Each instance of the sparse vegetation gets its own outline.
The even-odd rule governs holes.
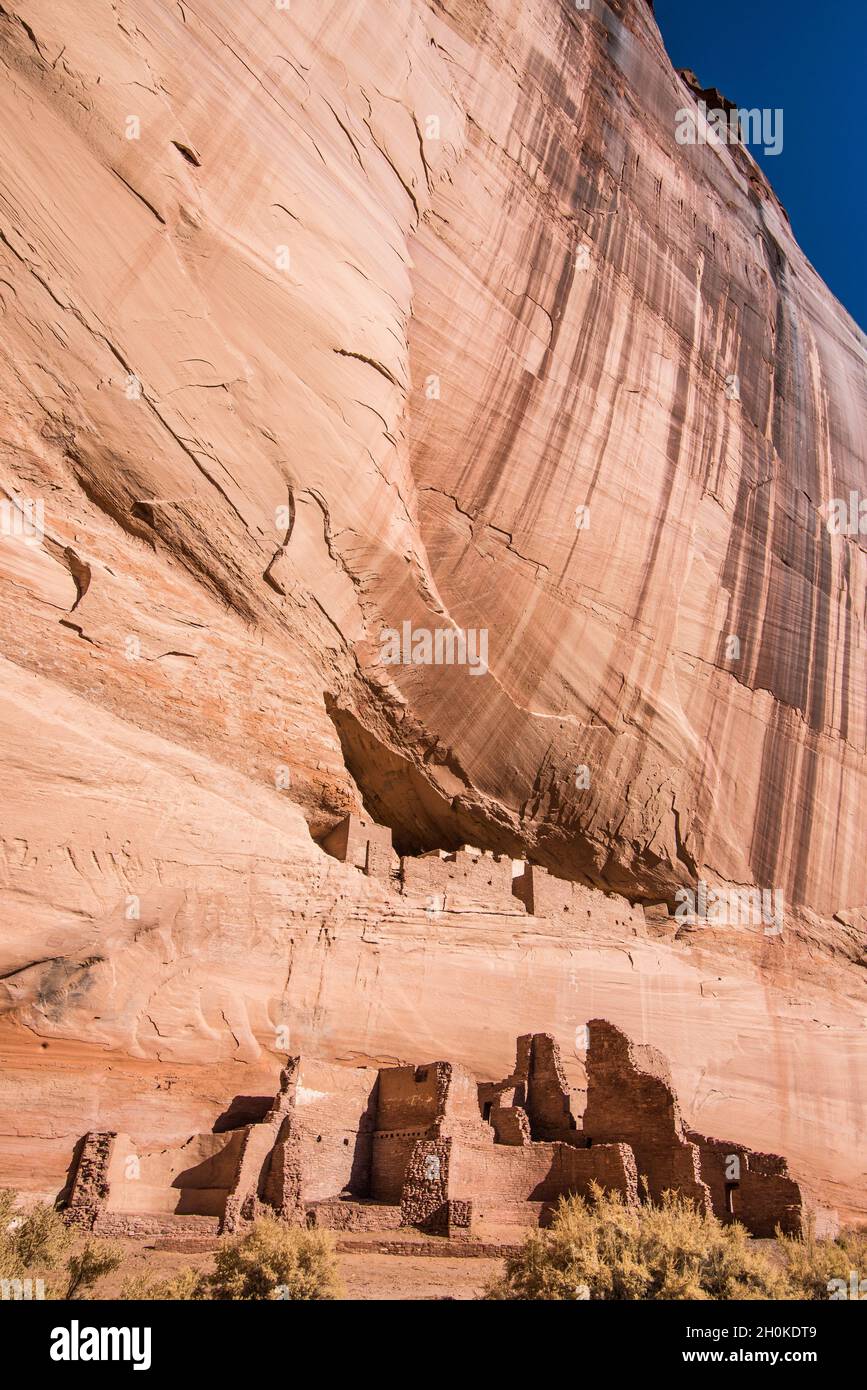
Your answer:
[[[122,1285],[119,1296],[121,1300],[140,1301],[181,1301],[200,1300],[206,1296],[201,1290],[203,1275],[193,1269],[188,1269],[175,1276],[158,1280],[150,1280],[146,1275],[139,1275],[126,1280]]]
[[[248,1233],[222,1245],[215,1256],[214,1270],[198,1274],[189,1269],[173,1279],[150,1283],[140,1278],[124,1285],[120,1296],[125,1299],[253,1300],[321,1301],[338,1299],[342,1292],[333,1242],[327,1233],[288,1226],[276,1220],[264,1219],[257,1222]]]
[[[495,1300],[777,1300],[829,1298],[828,1279],[848,1277],[850,1269],[867,1266],[867,1240],[852,1235],[833,1242],[779,1237],[777,1252],[754,1242],[740,1224],[724,1225],[677,1194],[667,1193],[660,1204],[627,1205],[620,1196],[594,1189],[589,1200],[573,1197],[561,1200],[551,1230],[531,1233],[518,1253],[507,1260],[504,1275],[487,1286],[485,1298]]]
[[[835,1240],[819,1240],[810,1229],[803,1237],[789,1237],[778,1234],[780,1250],[785,1264],[786,1274],[792,1289],[791,1297],[812,1300],[828,1299],[831,1295],[829,1285],[832,1280],[843,1280],[848,1292],[850,1285],[850,1276],[854,1270],[859,1278],[867,1279],[867,1231],[841,1233]]]
[[[17,1194],[9,1189],[0,1189],[0,1279],[12,1281],[44,1279],[45,1297],[51,1299],[85,1299],[101,1277],[119,1266],[122,1257],[115,1247],[88,1237],[75,1250],[75,1233],[67,1227],[58,1211],[48,1203],[38,1203],[26,1211],[19,1209]]]

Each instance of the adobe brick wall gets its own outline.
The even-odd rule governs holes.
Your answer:
[[[238,1134],[240,1146],[234,1179],[223,1205],[223,1231],[236,1231],[242,1223],[255,1220],[260,1214],[264,1181],[271,1161],[273,1148],[282,1122],[271,1114],[263,1123],[244,1127]]]
[[[490,1129],[482,1123],[479,1109],[477,1083],[470,1072],[457,1064],[435,1062],[422,1066],[381,1069],[376,1096],[376,1128],[372,1142],[370,1196],[378,1202],[400,1202],[404,1193],[408,1166],[418,1141],[454,1135],[492,1136]]]
[[[115,1238],[156,1239],[160,1241],[154,1248],[170,1249],[174,1246],[179,1249],[205,1248],[209,1250],[217,1248],[220,1225],[220,1218],[197,1215],[147,1214],[107,1212],[101,1214],[93,1228],[96,1235]]]
[[[354,1068],[294,1057],[281,1075],[281,1090],[268,1116],[273,1132],[273,1150],[261,1173],[256,1194],[289,1219],[299,1219],[305,1203],[319,1201],[347,1191],[365,1197],[370,1187],[371,1153],[379,1075],[375,1068]],[[263,1143],[267,1142],[266,1128],[262,1126]]]
[[[399,1203],[402,1197],[406,1172],[417,1142],[428,1135],[430,1127],[378,1132],[373,1136],[372,1149],[371,1176],[369,1194],[374,1201],[387,1203]]]
[[[630,1204],[637,1202],[640,1196],[637,1165],[632,1149],[625,1143],[597,1144],[589,1148],[578,1148],[572,1145],[557,1145],[559,1171],[555,1176],[560,1188],[557,1195],[575,1195],[589,1196],[591,1183],[596,1183],[606,1191],[618,1193]]]
[[[116,1226],[125,1213],[161,1218],[176,1214],[221,1217],[238,1163],[242,1136],[238,1133],[197,1135],[177,1147],[143,1151],[126,1133],[94,1133],[85,1135],[65,1216],[70,1223],[105,1229],[110,1216]]]
[[[689,1138],[699,1147],[702,1177],[710,1191],[714,1213],[723,1221],[738,1220],[755,1235],[772,1237],[778,1224],[785,1233],[795,1234],[803,1228],[805,1213],[805,1203],[800,1187],[790,1174],[786,1160],[780,1156],[755,1152],[735,1143],[714,1139],[689,1131]],[[731,1183],[731,1210],[729,1212],[728,1189]],[[737,1159],[737,1166],[732,1164],[731,1159]],[[738,1175],[730,1179],[729,1173]]]
[[[375,1127],[380,1074],[377,1069],[347,1067],[301,1058],[293,1098],[293,1118],[299,1137],[298,1157],[303,1173],[301,1196],[302,1201],[320,1200],[347,1190],[361,1197],[367,1194],[370,1184],[371,1144]]]
[[[524,903],[529,913],[538,916],[559,916],[568,914],[573,908],[572,882],[552,876],[543,867],[527,863],[523,873],[514,879],[514,892]]]
[[[435,1062],[422,1065],[380,1069],[376,1100],[375,1130],[380,1131],[426,1128],[434,1123],[444,1110],[450,1071],[447,1063]]]
[[[587,1195],[593,1180],[607,1190],[620,1192],[630,1203],[638,1199],[638,1178],[635,1160],[629,1147],[623,1144],[602,1145],[587,1149],[559,1142],[535,1142],[524,1148],[490,1143],[486,1145],[454,1140],[450,1152],[448,1196],[455,1199],[471,1199],[476,1206],[531,1202],[550,1203],[569,1194]]]
[[[627,1141],[633,1148],[670,1144],[684,1136],[684,1128],[667,1065],[661,1055],[648,1048],[639,1051],[621,1031],[606,1021],[597,1019],[588,1023],[589,1043],[586,1062],[588,1084],[583,1126],[585,1134],[595,1142]]]
[[[647,935],[646,919],[643,911],[631,907],[627,900],[614,894],[608,894],[573,881],[560,879],[538,865],[527,863],[523,872],[513,880],[513,893],[523,902],[527,912],[538,917],[553,918],[574,923],[577,929],[584,930],[592,926],[604,926],[619,929],[643,936]]]
[[[805,1214],[800,1186],[792,1179],[756,1173],[748,1169],[741,1177],[739,1186],[733,1194],[734,1218],[742,1223],[756,1236],[773,1237],[778,1226],[786,1234],[799,1234],[803,1230]]]
[[[526,1080],[526,1095],[525,1106],[533,1140],[561,1140],[565,1142],[581,1142],[576,1120],[572,1113],[570,1091],[562,1068],[559,1046],[550,1034],[535,1034],[530,1036]],[[525,1055],[524,1039],[518,1039],[521,1056]]]
[[[321,847],[332,856],[361,870],[370,875],[381,878],[388,878],[396,861],[392,843],[392,833],[389,827],[378,824],[369,817],[349,814],[321,841]]]
[[[479,1088],[476,1079],[468,1069],[456,1063],[437,1064],[442,1068],[441,1111],[436,1120],[441,1132],[446,1135],[456,1135],[480,1138],[487,1136],[489,1127],[482,1121],[479,1100]]]
[[[307,1226],[337,1231],[362,1231],[399,1229],[402,1224],[402,1213],[399,1205],[390,1206],[368,1202],[332,1200],[309,1204],[306,1209]]]
[[[495,1128],[502,1125],[511,1136],[509,1142],[518,1142],[515,1124],[522,1128],[524,1121],[503,1119],[498,1112],[519,1107],[525,1112],[531,1139],[535,1141],[560,1141],[582,1144],[581,1131],[572,1108],[572,1095],[562,1067],[559,1046],[551,1034],[521,1035],[517,1041],[515,1071],[501,1083],[482,1083],[478,1088],[479,1105]]]
[[[706,1211],[712,1207],[710,1191],[701,1178],[699,1147],[688,1141],[665,1058],[653,1048],[635,1045],[620,1030],[604,1020],[592,1020],[588,1026],[590,1039],[587,1055],[587,1100],[583,1120],[583,1132],[593,1143],[622,1141],[628,1143],[635,1154],[639,1175],[653,1200],[659,1200],[666,1189],[677,1189]]]
[[[526,1112],[521,1106],[500,1106],[491,1110],[490,1119],[497,1144],[517,1146],[530,1143],[530,1126]]]
[[[344,1067],[292,1057],[281,1073],[279,1090],[262,1122],[197,1136],[174,1148],[140,1152],[127,1134],[89,1133],[82,1141],[71,1185],[67,1220],[98,1229],[174,1229],[172,1222],[215,1220],[224,1231],[234,1231],[264,1212],[277,1212],[287,1221],[304,1222],[325,1203],[321,1219],[344,1223],[340,1229],[376,1229],[397,1219],[438,1232],[466,1229],[475,1211],[511,1213],[512,1220],[535,1219],[563,1194],[588,1192],[591,1181],[632,1201],[646,1193],[656,1201],[670,1188],[728,1220],[732,1212],[757,1236],[801,1229],[806,1199],[783,1158],[703,1136],[685,1127],[665,1059],[654,1049],[636,1045],[604,1019],[589,1023],[588,1086],[583,1128],[576,1124],[555,1038],[547,1034],[524,1034],[518,1039],[515,1072],[502,1082],[478,1084],[466,1067],[445,1062],[380,1069]],[[736,1188],[724,1169],[733,1154],[741,1164]],[[480,1106],[490,1107],[489,1124],[483,1121]]]
[[[242,1194],[239,1200],[232,1198],[228,1204],[224,1230],[236,1229],[241,1221],[257,1210],[259,1202],[292,1224],[302,1224],[305,1218],[304,1194],[306,1170],[302,1157],[303,1132],[293,1112],[282,1117],[268,1161],[264,1168],[255,1202],[251,1193]]]
[[[425,896],[446,894],[482,903],[489,907],[499,905],[510,912],[521,910],[512,892],[512,859],[508,856],[494,855],[489,852],[476,854],[459,849],[455,854],[444,856],[438,853],[401,859],[401,882],[404,893]]]

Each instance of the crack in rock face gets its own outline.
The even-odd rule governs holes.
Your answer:
[[[0,243],[0,720],[3,821],[0,831],[0,1180],[59,1191],[72,1145],[97,1124],[107,1057],[131,1128],[158,1140],[211,1127],[216,1095],[267,1096],[290,1050],[353,1066],[439,1054],[492,1078],[508,1068],[499,1038],[551,1031],[581,1084],[575,1037],[598,1014],[670,1057],[678,1092],[702,1129],[787,1158],[849,1213],[862,1211],[867,1071],[863,817],[867,736],[864,531],[867,341],[805,260],[777,198],[746,146],[678,143],[678,114],[715,94],[670,67],[650,4],[407,0],[391,9],[385,37],[377,5],[240,9],[221,0],[170,6],[127,0],[122,10],[57,0],[22,17],[0,9],[0,108],[14,139],[3,156]],[[428,895],[321,848],[353,814],[388,830],[396,857],[450,865]],[[454,894],[471,849],[524,882],[485,901]],[[754,897],[775,904],[773,924],[749,914]]]

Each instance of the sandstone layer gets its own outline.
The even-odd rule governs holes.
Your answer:
[[[676,144],[676,113],[695,97],[671,67],[646,0],[524,0],[294,0],[285,10],[268,0],[6,0],[0,9],[0,498],[30,517],[41,503],[44,529],[0,536],[2,884],[2,1178],[57,1191],[77,1137],[94,1128],[174,1141],[215,1120],[227,1093],[268,1094],[288,1050],[356,1062],[453,1056],[484,1077],[504,1074],[510,1036],[554,1031],[582,1085],[576,1030],[601,1015],[668,1054],[690,1124],[787,1157],[844,1212],[865,1214],[867,995],[865,988],[865,547],[824,524],[829,501],[867,487],[867,342],[798,249],[785,213],[746,150]],[[316,843],[351,809],[389,824],[402,854],[472,842],[623,896],[621,919],[567,925],[475,904],[438,914],[328,857]],[[782,891],[786,932],[670,931],[641,912],[701,880]],[[382,664],[382,631],[401,627],[487,632],[487,667]]]

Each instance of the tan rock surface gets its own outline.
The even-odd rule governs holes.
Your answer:
[[[0,535],[3,1083],[0,1156],[16,1182],[58,1188],[77,1135],[98,1126],[179,1138],[217,1115],[228,1093],[269,1093],[281,1053],[299,1046],[336,1060],[461,1058],[479,1074],[502,1075],[516,1032],[555,1030],[582,1081],[574,1030],[600,1014],[667,1052],[690,1123],[787,1156],[845,1210],[863,1211],[867,1028],[864,981],[865,551],[856,539],[828,535],[821,508],[866,483],[867,346],[805,259],[774,196],[745,153],[675,144],[675,111],[693,99],[671,68],[645,0],[575,9],[563,0],[371,0],[364,4],[127,0],[12,0],[0,10],[0,497],[44,503],[44,541]],[[675,941],[645,936],[640,911],[581,931],[497,913],[431,914],[323,855],[312,841],[363,800],[405,850],[470,843],[532,856],[558,872],[653,903],[697,879],[782,889],[788,908],[784,939],[707,929]],[[490,668],[380,665],[381,630],[402,625],[487,629]]]

